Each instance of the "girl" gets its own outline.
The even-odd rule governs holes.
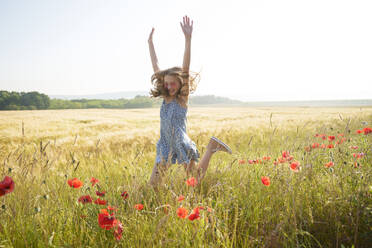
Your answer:
[[[152,39],[154,31],[153,27],[148,40],[151,59],[154,72],[151,79],[154,87],[150,93],[151,97],[162,97],[163,99],[160,111],[160,138],[157,143],[156,148],[156,160],[149,183],[156,189],[161,180],[161,177],[171,164],[183,164],[185,168],[187,176],[191,173],[197,172],[197,182],[199,183],[204,176],[208,166],[211,156],[217,151],[224,151],[232,154],[231,149],[221,141],[214,137],[211,138],[206,148],[206,151],[197,168],[195,168],[195,164],[198,160],[200,156],[195,144],[186,133],[186,118],[188,106],[188,97],[196,88],[196,76],[189,76],[191,41],[193,26],[193,21],[190,22],[189,17],[185,16],[181,25],[182,30],[185,36],[185,49],[182,68],[178,67],[174,67],[160,71]]]

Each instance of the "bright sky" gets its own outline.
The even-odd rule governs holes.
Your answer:
[[[191,71],[201,71],[201,79],[196,95],[212,94],[250,101],[283,100],[372,99],[372,0],[355,0],[351,1],[335,0],[244,0],[240,1],[194,0],[181,1],[151,0],[100,0],[0,0],[0,90],[17,91],[37,91],[47,94],[92,94],[125,91],[149,91],[152,69],[147,40],[152,27],[156,27],[153,40],[161,69],[183,64],[184,38],[180,25],[183,15],[187,14],[195,22],[192,40]]]

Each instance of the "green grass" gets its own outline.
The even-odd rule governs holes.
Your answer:
[[[278,127],[273,123],[264,127],[243,130],[234,128],[216,134],[209,130],[203,130],[191,136],[202,154],[210,136],[215,135],[232,147],[234,154],[216,153],[212,159],[206,177],[198,187],[190,188],[185,184],[186,176],[182,166],[174,164],[167,173],[159,192],[155,192],[147,185],[154,162],[156,137],[140,138],[120,141],[116,140],[106,140],[94,145],[80,145],[69,141],[60,145],[52,141],[46,146],[48,139],[37,139],[33,142],[20,143],[16,149],[0,151],[2,179],[5,175],[11,176],[15,183],[14,191],[0,198],[0,247],[342,247],[369,247],[372,243],[372,177],[371,140],[372,135],[356,134],[355,130],[364,128],[360,121],[372,122],[372,115],[345,120],[317,121],[300,125],[289,122]],[[112,230],[104,230],[99,227],[97,217],[100,209],[106,207],[93,204],[81,204],[76,201],[80,196],[89,194],[94,198],[97,189],[107,192],[105,198],[109,204],[118,208],[116,218],[123,223],[123,238],[116,242]],[[347,141],[331,149],[316,149],[306,152],[304,148],[314,142],[323,143],[320,138],[314,136],[317,132],[336,136],[343,132]],[[181,205],[190,211],[197,206],[209,206],[213,212],[201,210],[201,218],[193,221],[178,218],[176,211]],[[288,163],[273,165],[273,159],[280,157],[283,150],[288,150],[300,164],[300,172],[290,171]],[[257,164],[239,164],[239,160],[257,159],[269,155],[272,160]],[[76,177],[84,182],[84,186],[78,189],[70,188],[66,181]],[[358,166],[353,165],[356,160],[351,154],[356,152],[363,152],[365,156],[357,160]],[[272,182],[270,186],[262,185],[261,176],[268,176]],[[98,185],[92,187],[90,182],[91,176],[100,179]],[[120,195],[124,190],[129,192],[129,199],[123,200]],[[141,212],[133,208],[138,202],[145,206]],[[183,202],[177,202],[177,197],[182,194],[187,198]],[[164,204],[171,205],[167,215],[163,210]],[[332,160],[335,166],[328,168],[323,165]],[[357,150],[349,149],[353,145],[359,146]]]

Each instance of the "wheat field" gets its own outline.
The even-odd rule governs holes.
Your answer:
[[[228,108],[189,107],[187,132],[202,156],[211,136],[216,136],[232,148],[233,154],[218,152],[213,156],[206,176],[199,186],[193,187],[185,183],[187,178],[183,166],[175,164],[167,171],[159,191],[154,191],[148,184],[156,154],[156,143],[159,138],[160,120],[158,108],[117,110],[101,109],[68,110],[0,111],[0,144],[1,180],[8,175],[14,182],[14,189],[0,197],[0,247],[353,247],[370,247],[372,243],[372,133],[362,133],[372,126],[372,107],[326,108],[286,107]],[[108,221],[114,221],[114,226],[105,229],[101,226],[100,218],[105,215]],[[90,196],[92,201],[83,202],[78,200],[83,196]],[[71,182],[74,177],[80,182],[76,189]],[[198,209],[197,219],[191,220],[190,216]],[[184,217],[180,213],[180,208],[188,211]],[[102,205],[96,203],[98,198],[102,200]],[[98,196],[95,191],[106,192]]]

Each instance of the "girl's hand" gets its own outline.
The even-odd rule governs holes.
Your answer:
[[[149,36],[148,41],[148,42],[152,42],[152,36],[154,32],[154,28],[152,28],[152,30]]]
[[[183,24],[180,22],[182,30],[185,36],[185,38],[191,38],[193,27],[193,21],[191,21],[191,26],[190,23],[190,18],[186,16],[184,16],[183,19]]]

